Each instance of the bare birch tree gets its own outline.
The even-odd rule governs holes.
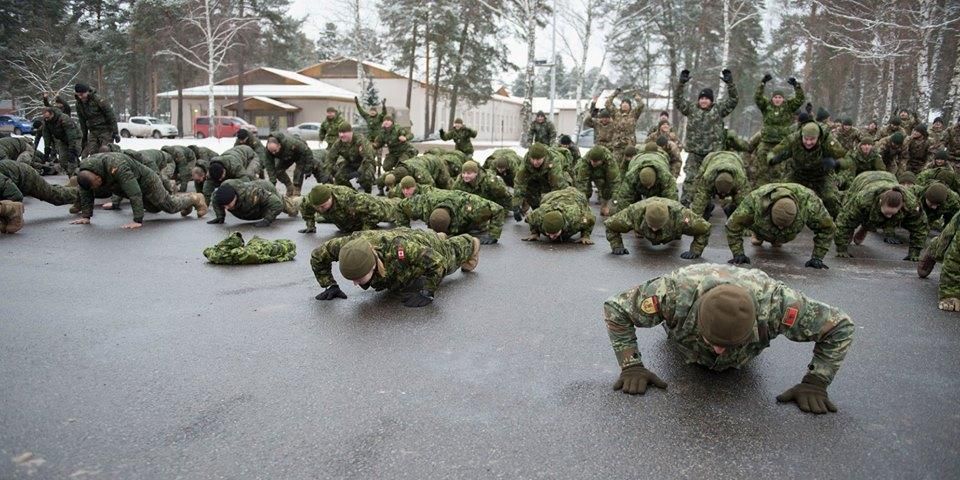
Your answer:
[[[15,78],[28,87],[22,91],[26,94],[17,98],[18,103],[28,116],[32,116],[44,106],[36,92],[52,95],[51,99],[64,92],[69,90],[80,72],[80,65],[69,60],[68,54],[59,48],[53,48],[45,42],[39,41],[34,45],[22,52],[19,58],[6,61]]]

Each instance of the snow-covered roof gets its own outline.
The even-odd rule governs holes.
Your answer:
[[[297,111],[302,109],[296,106],[285,103],[268,97],[262,96],[252,96],[250,97],[245,97],[243,101],[254,100],[262,102],[273,106],[283,110],[292,111]],[[240,102],[234,102],[223,107],[228,108],[235,105]]]
[[[244,76],[249,76],[258,71],[264,71],[274,75],[306,85],[321,85],[325,83],[314,78],[295,72],[287,70],[270,67],[258,67],[244,72]],[[216,82],[217,85],[222,85],[236,82],[237,76],[235,75]]]
[[[343,100],[352,102],[355,94],[345,89],[314,79],[315,83],[308,85],[276,85],[272,84],[262,85],[255,84],[251,85],[244,85],[244,96],[255,97],[302,98],[323,98]],[[229,97],[238,95],[238,85],[214,85],[213,89],[215,97]],[[208,86],[205,85],[183,89],[184,97],[206,97],[208,93]],[[177,98],[177,90],[173,90],[157,94],[162,98]]]

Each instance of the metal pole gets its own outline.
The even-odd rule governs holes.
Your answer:
[[[556,96],[556,70],[557,66],[556,49],[556,43],[557,27],[556,29],[557,13],[556,0],[553,0],[553,15],[551,57],[552,66],[551,69],[551,82],[550,105],[550,120],[556,125],[557,120],[555,117],[554,104]]]

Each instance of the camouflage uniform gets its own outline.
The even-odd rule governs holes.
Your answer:
[[[849,152],[857,149],[862,135],[859,130],[854,127],[841,125],[841,126],[832,132],[837,141],[840,143],[843,148]]]
[[[584,122],[584,126],[588,128],[592,128],[594,133],[594,145],[603,146],[609,149],[614,148],[614,125],[612,122],[612,117],[604,123],[604,120],[593,116],[587,116]]]
[[[626,172],[627,163],[630,159],[625,158],[624,152],[627,147],[636,146],[636,125],[644,109],[644,105],[638,101],[636,106],[631,108],[628,112],[624,112],[618,108],[615,109],[613,103],[614,98],[610,95],[605,102],[605,108],[610,112],[612,119],[612,146],[611,151],[616,157],[621,167],[622,172]]]
[[[556,142],[557,134],[555,126],[550,120],[547,119],[542,123],[535,121],[531,124],[529,131],[529,140],[530,144],[536,143],[540,143],[548,146],[552,145]]]
[[[439,148],[434,148],[427,151],[424,155],[427,156],[439,156],[446,164],[451,178],[458,176],[461,172],[463,164],[470,159],[468,156],[457,150],[447,150]]]
[[[300,212],[305,222],[307,231],[314,231],[318,217],[322,217],[323,221],[333,223],[341,232],[351,232],[376,229],[379,223],[383,222],[390,223],[396,222],[398,215],[395,203],[369,194],[358,192],[351,187],[330,184],[331,196],[333,203],[330,209],[325,212],[318,212],[305,196],[300,208]]]
[[[690,209],[708,218],[712,212],[712,199],[716,197],[723,199],[726,204],[724,211],[729,215],[750,192],[749,181],[742,160],[738,154],[727,151],[718,151],[710,154],[704,159],[701,168],[701,172],[695,187],[695,195],[691,204]],[[733,178],[734,186],[728,195],[729,200],[722,196],[716,190],[715,183],[717,176],[722,173],[729,173]]]
[[[0,159],[9,159],[24,163],[30,166],[41,173],[48,170],[44,163],[42,156],[37,153],[29,140],[23,137],[9,137],[7,138],[0,138]]]
[[[351,186],[350,179],[357,178],[358,182],[365,192],[370,193],[374,182],[376,158],[374,150],[367,138],[355,131],[350,142],[345,142],[338,139],[326,152],[326,162],[332,169],[332,176],[337,185]]]
[[[569,186],[567,174],[563,169],[563,165],[557,162],[562,159],[555,156],[551,153],[550,158],[546,158],[539,168],[534,168],[529,160],[529,154],[524,157],[516,175],[512,205],[514,211],[518,208],[525,210],[524,205],[537,209],[541,203],[541,197],[547,193],[565,188]]]
[[[142,223],[145,212],[188,213],[194,205],[193,200],[188,195],[171,196],[166,190],[158,174],[124,154],[111,152],[91,155],[80,163],[79,171],[88,170],[101,177],[103,183],[98,189],[130,200],[134,223]],[[93,191],[80,188],[81,217],[92,218],[95,195]]]
[[[475,181],[469,183],[465,182],[462,177],[458,177],[454,183],[452,189],[477,195],[497,204],[501,206],[505,209],[511,209],[511,195],[502,179],[496,175],[481,169],[474,180]]]
[[[294,216],[298,213],[295,203],[287,197],[282,197],[277,191],[274,185],[267,180],[234,178],[226,180],[220,185],[229,185],[236,190],[236,205],[228,211],[239,219],[251,221],[258,220],[265,220],[272,223],[281,212]],[[218,220],[224,220],[227,212],[223,205],[214,203],[212,207]]]
[[[241,232],[233,232],[226,239],[211,247],[204,249],[203,253],[210,263],[228,265],[241,265],[260,264],[292,261],[296,255],[296,246],[292,241],[284,239],[271,241],[255,236],[245,245]]]
[[[946,131],[942,137],[943,147],[948,153],[949,159],[956,168],[960,162],[960,122]]]
[[[836,229],[834,222],[822,202],[812,190],[795,183],[771,183],[757,188],[746,196],[728,219],[725,226],[728,245],[734,257],[744,255],[743,236],[746,231],[751,231],[757,239],[777,244],[783,244],[794,240],[806,224],[814,233],[814,245],[812,257],[822,260],[828,251]],[[790,198],[796,203],[797,209],[796,216],[792,225],[782,229],[772,222],[771,209],[774,203],[781,198]]]
[[[942,220],[943,224],[949,222],[960,210],[960,195],[951,190],[948,191],[946,200],[935,209],[931,208],[926,201],[926,194],[928,189],[934,184],[939,182],[934,181],[927,184],[917,184],[909,187],[910,191],[914,195],[923,211],[926,216],[928,225],[934,225],[938,220]],[[948,189],[950,187],[945,185]],[[890,233],[892,233],[892,227]]]
[[[396,167],[402,167],[407,170],[408,174],[414,178],[418,184],[422,185],[433,186],[443,189],[449,188],[453,182],[449,172],[447,164],[443,159],[438,156],[432,155],[425,155],[407,159],[400,162]],[[398,182],[402,178],[397,178]]]
[[[929,230],[926,217],[917,199],[910,190],[898,184],[895,177],[888,172],[872,172],[861,173],[854,181],[849,191],[841,212],[836,218],[837,227],[835,241],[838,256],[846,256],[848,247],[855,229],[859,226],[868,229],[885,230],[901,226],[910,232],[910,243],[907,260],[916,261],[927,237]],[[881,211],[879,196],[890,189],[900,191],[903,196],[903,205],[896,215],[890,218],[885,217]]]
[[[337,111],[332,119],[325,119],[322,123],[319,132],[319,138],[327,143],[327,148],[330,149],[339,139],[339,129],[342,124],[348,123],[346,119],[342,116],[341,112]],[[371,138],[377,131],[372,131],[367,133]]]
[[[896,176],[902,173],[900,167],[908,162],[908,153],[906,140],[899,146],[892,142],[892,138],[888,136],[881,139],[876,143],[874,150],[878,152],[885,166],[885,170]]]
[[[421,287],[417,283],[422,279],[422,288],[434,295],[444,277],[453,273],[473,255],[473,237],[467,234],[444,238],[429,230],[417,230],[406,228],[396,228],[389,230],[365,230],[326,241],[313,251],[311,257],[311,267],[320,286],[326,288],[337,284],[332,274],[332,263],[338,260],[341,247],[352,240],[362,238],[372,245],[377,256],[375,272],[369,284],[375,290],[401,291]]]
[[[249,134],[245,140],[237,139],[234,144],[234,146],[246,145],[251,148],[256,152],[261,170],[257,173],[261,179],[264,178],[264,169],[266,168],[267,160],[267,152],[265,147],[259,138],[256,131],[248,131]]]
[[[953,167],[948,162],[941,166],[937,166],[934,162],[927,165],[923,171],[917,176],[917,185],[928,185],[936,180],[944,184],[954,191],[960,193],[960,181]]]
[[[280,145],[279,151],[275,154],[267,150],[267,157],[266,170],[271,182],[275,184],[277,180],[285,186],[288,194],[292,191],[299,191],[302,187],[305,171],[314,164],[313,152],[303,140],[280,132],[274,132],[269,135],[278,140]],[[288,175],[287,171],[291,165],[296,165],[293,179]]]
[[[71,177],[76,174],[77,164],[81,152],[82,136],[80,130],[68,115],[61,113],[56,113],[52,119],[43,121],[44,160],[48,159],[51,152],[56,151],[61,168],[65,174]]]
[[[598,191],[599,198],[605,203],[613,198],[613,193],[618,190],[620,183],[620,171],[613,153],[603,146],[594,147],[601,157],[601,163],[597,166],[593,166],[590,160],[585,157],[580,159],[577,163],[575,171],[575,186],[589,199],[593,193],[594,184]]]
[[[495,150],[486,160],[483,165],[485,170],[502,178],[505,184],[511,188],[515,186],[515,182],[516,176],[520,169],[523,162],[522,158],[512,149],[506,148]],[[500,172],[497,166],[499,158],[507,158],[509,164],[503,172]]]
[[[932,159],[931,150],[932,146],[928,136],[923,136],[916,138],[912,136],[906,139],[904,143],[904,148],[906,151],[905,157],[901,157],[901,162],[898,167],[898,172],[901,173],[908,171],[919,174],[925,165]]]
[[[184,146],[162,146],[161,151],[165,152],[171,156],[173,160],[175,177],[179,192],[186,192],[188,185],[192,178],[191,173],[197,162],[197,158],[193,150]],[[202,184],[200,185],[195,185],[197,191],[202,193]]]
[[[645,198],[656,197],[678,200],[677,182],[669,170],[667,156],[659,149],[655,152],[642,152],[630,161],[626,174],[622,179],[614,195],[613,202],[613,211],[615,212]],[[647,167],[653,168],[656,173],[656,183],[649,189],[643,186],[640,180],[640,171]]]
[[[809,151],[803,146],[801,132],[798,131],[789,135],[779,144],[771,150],[767,157],[768,163],[774,163],[788,159],[792,159],[790,166],[790,178],[792,183],[798,183],[816,192],[834,219],[840,210],[840,199],[839,191],[836,185],[829,177],[834,168],[830,165],[825,165],[824,158],[842,159],[847,153],[826,129],[821,128],[820,135],[816,146]]]
[[[1,159],[0,164],[0,200],[9,200],[22,203],[24,197],[32,197],[57,206],[77,203],[79,199],[78,189],[74,187],[65,187],[47,183],[37,171],[29,165],[22,162],[6,159]]]
[[[75,96],[76,100],[76,108],[83,144],[83,157],[100,152],[103,147],[107,147],[113,142],[114,138],[119,138],[117,119],[112,107],[104,100],[97,95],[96,90],[90,89],[86,101],[80,100],[79,96]]]
[[[440,139],[446,141],[453,140],[455,144],[455,149],[463,153],[468,157],[473,155],[474,149],[471,139],[477,137],[477,131],[473,129],[464,126],[458,129],[454,128],[448,131],[442,131],[441,129]]]
[[[637,202],[628,206],[609,218],[604,223],[606,230],[606,237],[612,249],[624,248],[622,234],[634,231],[644,238],[648,239],[653,245],[667,244],[675,240],[679,240],[685,235],[694,237],[689,249],[695,256],[700,256],[707,245],[711,228],[711,224],[700,215],[685,207],[676,200],[654,197]],[[663,227],[655,231],[648,226],[645,221],[645,215],[647,208],[654,204],[664,204],[668,207],[670,219]]]
[[[766,162],[767,153],[776,146],[788,135],[793,131],[794,119],[794,112],[804,104],[805,94],[799,82],[794,88],[794,96],[786,100],[778,107],[773,105],[765,94],[765,83],[761,82],[758,86],[755,95],[755,102],[763,117],[763,122],[760,133],[760,140],[753,157],[758,160],[752,163],[755,171],[754,183],[758,186],[771,182],[781,181],[785,174],[783,166],[769,166]]]
[[[217,163],[223,165],[225,174],[224,180],[235,179],[246,181],[257,180],[260,169],[259,159],[255,151],[251,148],[245,145],[239,145],[231,148],[219,156],[212,159],[210,164]],[[219,179],[208,178],[204,182],[202,192],[208,204],[215,189],[220,186],[221,182]]]
[[[563,217],[563,226],[560,241],[569,241],[575,234],[580,234],[581,239],[590,239],[596,220],[595,216],[588,204],[588,199],[574,187],[568,187],[544,194],[538,207],[527,216],[525,221],[530,225],[530,235],[539,235],[544,233],[542,225],[544,215],[553,211],[559,212]]]
[[[791,340],[799,342],[816,342],[812,360],[804,370],[806,375],[825,385],[832,382],[851,343],[855,328],[849,317],[838,309],[812,299],[757,270],[710,264],[698,264],[679,269],[609,298],[604,304],[604,315],[610,341],[620,368],[643,364],[638,347],[635,329],[652,327],[662,323],[666,332],[688,364],[694,363],[716,371],[742,367],[768,347],[771,340],[782,334]],[[733,284],[747,289],[755,300],[757,324],[752,341],[742,346],[728,349],[719,356],[703,339],[698,327],[699,299],[710,289],[721,284]]]
[[[693,197],[695,181],[698,176],[702,160],[711,152],[723,150],[726,135],[723,120],[728,115],[736,108],[739,99],[737,89],[734,83],[729,84],[726,98],[712,105],[707,109],[703,109],[683,96],[686,83],[678,83],[674,93],[674,102],[678,110],[687,117],[687,133],[684,147],[688,152],[684,172],[685,176],[681,200],[685,205],[689,205]]]
[[[887,124],[880,128],[877,132],[876,138],[885,138],[890,136],[897,132],[899,132],[903,134],[905,138],[909,137],[909,133],[902,126],[890,124]]]
[[[189,145],[188,147],[193,152],[196,159],[196,164],[206,169],[209,165],[210,160],[219,155],[218,153],[206,147],[195,145]]]
[[[378,150],[386,146],[388,151],[383,161],[383,167],[384,171],[392,170],[398,163],[406,159],[414,157],[418,154],[416,148],[412,146],[410,142],[413,138],[412,133],[406,128],[393,125],[389,128],[381,128],[373,143],[374,149]],[[407,139],[402,142],[398,138],[403,136]]]
[[[501,235],[506,216],[506,210],[501,206],[480,196],[457,190],[449,190],[436,189],[401,200],[397,205],[399,226],[410,227],[410,220],[420,220],[427,221],[436,208],[446,208],[450,213],[449,234],[454,235],[487,230],[491,239],[499,239]]]
[[[376,138],[378,135],[382,126],[384,119],[387,115],[386,103],[386,99],[383,99],[380,107],[376,115],[370,115],[364,107],[360,103],[358,98],[354,97],[357,113],[365,122],[367,126],[367,133],[368,138]],[[335,135],[338,131],[336,126],[333,131]],[[330,142],[327,147],[333,144]],[[337,141],[335,137],[333,141]]]
[[[942,262],[938,293],[938,298],[942,300],[951,298],[955,299],[960,298],[960,240],[956,237],[960,215],[954,215],[946,225],[939,236],[932,239],[927,247],[927,251],[939,262]]]

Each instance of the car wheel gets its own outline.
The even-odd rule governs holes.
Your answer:
[[[199,132],[195,134],[195,138],[198,139],[204,139],[205,137],[205,135],[201,132]]]
[[[126,138],[130,138],[131,136],[129,131],[125,129],[120,132],[121,137]]]
[[[16,135],[22,135],[22,132],[20,128],[15,128],[13,132]]]
[[[160,139],[162,136],[160,132],[156,130],[152,132],[152,138],[156,139]]]

